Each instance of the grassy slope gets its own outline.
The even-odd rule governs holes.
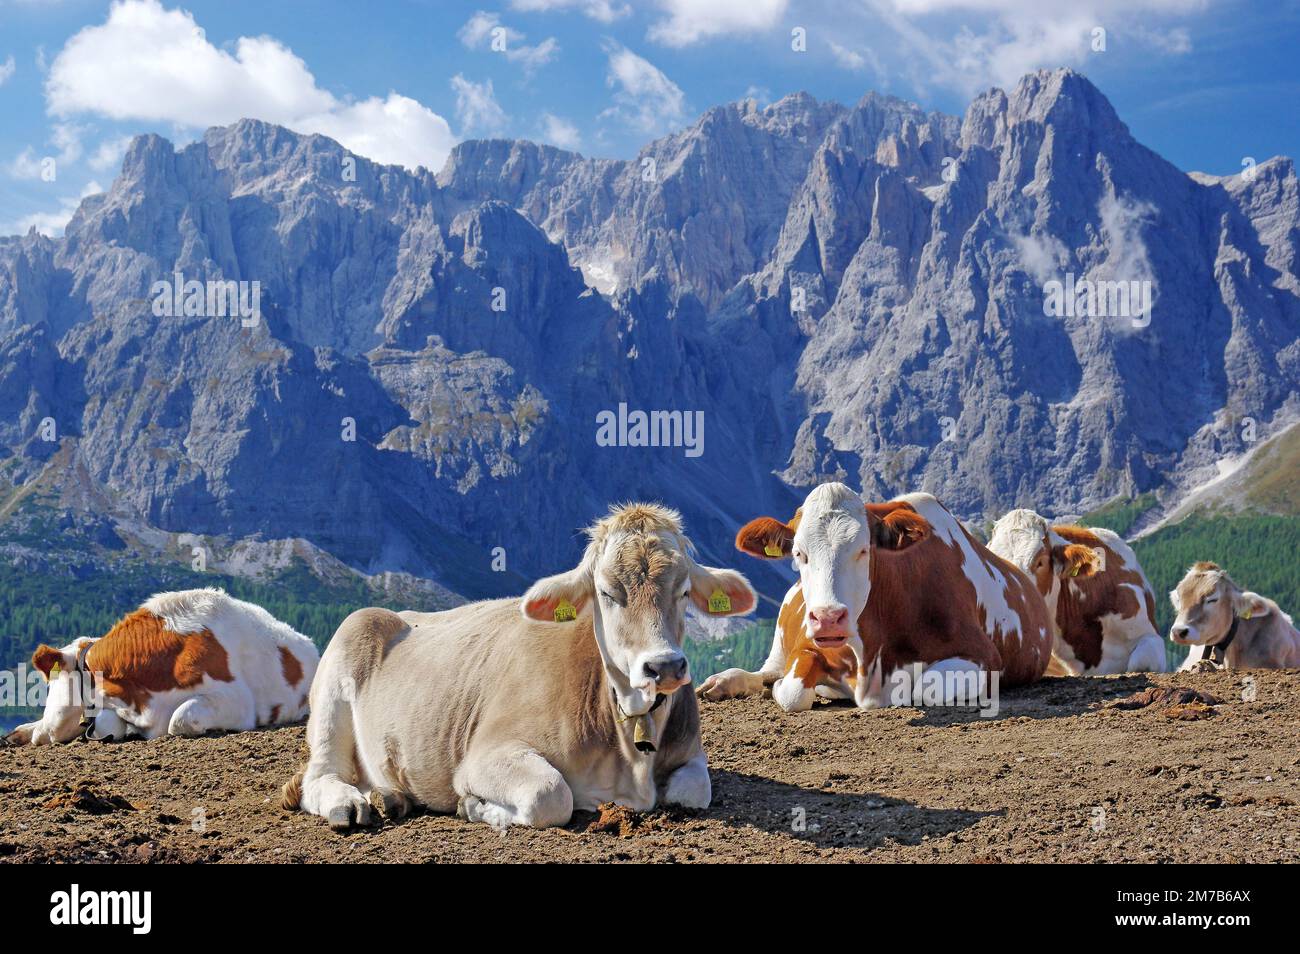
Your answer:
[[[1135,541],[1133,547],[1157,594],[1157,622],[1162,634],[1167,633],[1175,615],[1167,596],[1192,563],[1210,560],[1225,568],[1239,585],[1270,597],[1293,615],[1300,610],[1300,574],[1295,569],[1294,556],[1300,548],[1300,428],[1293,428],[1265,443],[1238,473],[1196,501],[1191,513]],[[1080,520],[1090,526],[1105,526],[1125,535],[1143,514],[1155,505],[1154,495],[1148,494],[1132,500],[1115,500]],[[1186,655],[1182,647],[1176,647],[1178,660]]]

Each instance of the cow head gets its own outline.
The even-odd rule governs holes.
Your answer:
[[[32,656],[32,666],[42,673],[47,683],[45,708],[40,721],[32,726],[31,737],[28,741],[36,745],[67,742],[78,737],[83,731],[82,719],[87,712],[99,711],[96,682],[85,666],[85,655],[95,640],[79,639],[60,649],[43,644],[38,647]]]
[[[806,630],[820,648],[835,648],[859,637],[858,620],[871,593],[873,559],[891,559],[932,532],[929,523],[904,502],[865,505],[859,495],[841,483],[825,483],[815,488],[787,524],[770,517],[761,517],[740,528],[735,546],[754,557],[772,559],[792,557],[800,576],[806,610],[804,623]]]
[[[1248,619],[1269,614],[1271,606],[1256,594],[1242,591],[1220,567],[1213,563],[1202,562],[1193,565],[1169,596],[1177,615],[1170,631],[1171,641],[1184,645],[1215,645],[1227,636],[1235,618]]]
[[[1031,577],[1053,611],[1063,583],[1072,578],[1090,576],[1102,568],[1102,560],[1096,550],[1082,544],[1071,543],[1057,533],[1043,517],[1031,510],[1019,509],[1008,512],[996,522],[988,545],[990,550]]]
[[[709,616],[745,615],[756,606],[756,594],[745,578],[736,571],[706,567],[695,562],[678,513],[658,505],[632,504],[615,508],[587,531],[589,540],[582,562],[573,570],[537,581],[522,598],[522,612],[529,619],[562,622],[590,612],[598,647],[624,715],[633,716],[648,712],[660,693],[669,694],[692,681],[682,647],[687,602]]]

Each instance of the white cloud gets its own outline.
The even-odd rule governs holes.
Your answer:
[[[511,8],[523,12],[546,12],[562,10],[576,10],[595,20],[604,23],[609,23],[628,14],[630,10],[629,4],[611,0],[512,0]]]
[[[577,151],[581,146],[581,137],[577,128],[572,122],[545,111],[541,118],[541,137],[543,141],[563,149]]]
[[[524,44],[525,35],[502,23],[498,14],[478,11],[462,26],[457,35],[463,45],[469,49],[486,48],[505,57],[508,61],[521,66],[526,75],[531,75],[539,68],[552,60],[559,49],[558,41],[552,36],[535,45]]]
[[[70,123],[54,123],[48,142],[54,146],[54,150],[38,155],[35,149],[29,145],[7,165],[7,170],[12,177],[20,179],[37,179],[42,177],[45,160],[52,159],[55,163],[54,169],[56,176],[59,169],[75,164],[83,154],[82,136],[85,131],[85,127]]]
[[[19,179],[39,179],[42,171],[42,161],[43,157],[37,156],[34,149],[28,146],[21,152],[8,164],[7,169],[10,176]]]
[[[125,153],[133,137],[128,135],[105,140],[100,143],[88,162],[91,167],[97,171],[115,170]]]
[[[832,40],[828,43],[833,57],[840,66],[848,70],[856,72],[864,71],[869,68],[882,82],[887,74],[878,56],[870,47],[851,48]]]
[[[451,79],[451,85],[457,96],[457,117],[460,122],[462,134],[476,133],[493,135],[501,133],[508,121],[508,117],[496,100],[491,79],[479,84],[468,80],[460,73]]]
[[[247,116],[281,124],[302,132],[330,135],[350,150],[383,163],[439,169],[455,140],[445,120],[418,102],[395,93],[359,101],[341,101],[319,86],[305,63],[272,36],[242,37],[235,41],[233,54],[210,44],[188,11],[164,9],[157,0],[120,0],[111,7],[105,24],[84,28],[69,40],[51,64],[46,83],[47,109],[58,118],[89,113],[115,119],[173,123],[186,128],[225,125]]]
[[[650,39],[671,47],[683,47],[711,37],[722,35],[755,33],[772,28],[782,19],[788,7],[788,0],[657,0],[666,17],[651,25],[648,35]]]
[[[1144,20],[1196,13],[1205,9],[1212,0],[867,0],[869,6],[924,62],[918,66],[920,73],[970,95],[990,85],[1013,86],[1022,75],[1039,68],[1081,64],[1090,56],[1107,55],[1092,49],[1094,29],[1105,29],[1107,47],[1123,36],[1166,53],[1185,53],[1191,50],[1190,34],[1184,29],[1163,30],[1146,27]],[[963,13],[982,24],[978,32],[965,25],[952,26]]]
[[[1012,245],[1018,255],[1022,267],[1041,286],[1050,280],[1059,278],[1061,271],[1068,259],[1069,252],[1061,241],[1049,233],[1040,232],[1036,234],[1019,235],[1013,234],[1009,236]]]
[[[49,141],[58,149],[57,159],[61,165],[69,165],[76,162],[82,155],[84,150],[81,139],[86,127],[70,123],[54,123]]]
[[[512,36],[517,39],[523,37],[517,32],[501,25],[498,14],[478,11],[465,23],[457,33],[457,37],[466,48],[473,49],[477,48],[489,41],[493,30],[499,28],[503,31],[502,35],[508,41]]]
[[[11,53],[4,62],[0,64],[0,85],[2,85],[10,79],[14,74],[16,70],[16,65],[14,57]]]
[[[104,191],[99,183],[92,181],[86,185],[78,196],[59,199],[59,207],[54,211],[33,213],[0,227],[0,234],[26,234],[33,226],[40,233],[50,237],[58,237],[62,235],[68,223],[84,198]]]
[[[662,72],[648,61],[613,41],[609,41],[604,45],[608,58],[607,86],[614,90],[613,97],[615,105],[601,113],[602,118],[618,119],[642,133],[661,133],[681,124],[687,115],[684,92]]]

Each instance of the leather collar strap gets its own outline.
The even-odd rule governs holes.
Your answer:
[[[1227,648],[1231,645],[1237,634],[1241,618],[1234,614],[1231,626],[1226,636],[1217,643],[1209,647],[1208,659],[1216,665],[1223,665],[1225,661]]]
[[[86,658],[93,643],[87,641],[78,651],[76,659],[75,671],[82,702],[82,715],[79,727],[87,731],[93,726],[94,720],[87,715],[85,703],[86,686],[83,680],[90,679],[90,674],[86,668]]]

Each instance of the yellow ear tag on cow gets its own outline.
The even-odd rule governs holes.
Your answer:
[[[1252,612],[1249,608],[1244,612],[1243,617],[1244,619],[1248,620],[1251,618]]]
[[[53,679],[60,675],[61,671],[61,667],[59,663],[55,662],[51,667],[48,678]]]
[[[708,603],[709,612],[714,613],[727,613],[731,612],[731,599],[720,588],[716,588],[709,598]]]
[[[770,557],[780,557],[784,554],[781,548],[771,543],[764,545],[764,553]]]
[[[1069,575],[1072,577],[1077,577],[1080,571],[1080,567],[1076,565],[1071,570]]]
[[[561,599],[554,611],[554,618],[556,622],[566,622],[575,620],[577,615],[575,607],[566,599]]]

